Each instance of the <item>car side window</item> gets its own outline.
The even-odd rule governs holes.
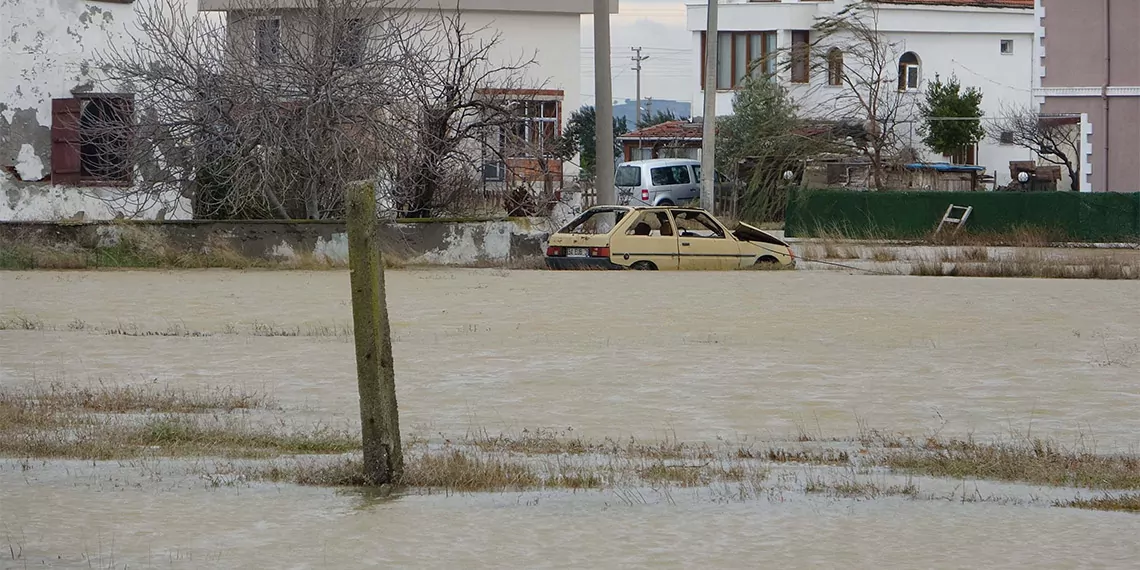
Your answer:
[[[651,169],[651,179],[654,186],[663,186],[683,184],[690,184],[690,177],[688,167],[683,164],[678,166],[659,167]]]
[[[726,238],[725,234],[721,227],[706,214],[702,212],[690,211],[677,211],[674,215],[681,237]]]
[[[634,236],[657,237],[670,237],[675,235],[672,225],[669,220],[668,215],[664,212],[645,212],[625,231],[626,235]]]
[[[681,165],[677,166],[671,167],[675,184],[689,184],[691,180],[690,181],[689,167],[685,165]]]

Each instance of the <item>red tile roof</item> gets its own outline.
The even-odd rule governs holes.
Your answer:
[[[703,134],[703,124],[686,120],[670,121],[647,127],[620,136],[621,139],[648,139],[665,140],[688,139],[701,139]]]
[[[1034,8],[1034,0],[873,0],[879,3],[888,4],[929,5],[933,6],[940,5],[978,7],[1003,8],[1023,8],[1030,9]]]

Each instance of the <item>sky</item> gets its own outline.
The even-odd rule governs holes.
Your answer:
[[[642,96],[691,102],[696,90],[690,80],[693,54],[691,49],[692,37],[685,27],[686,12],[683,0],[620,0],[619,13],[611,16],[611,64],[613,79],[613,97],[619,101],[635,98],[636,86],[632,47],[642,46],[642,56],[650,56],[642,64]],[[594,104],[594,65],[593,16],[584,16],[582,26],[582,104]]]

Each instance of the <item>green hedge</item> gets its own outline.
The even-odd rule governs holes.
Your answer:
[[[1140,193],[1006,192],[927,192],[824,190],[797,190],[791,192],[786,214],[786,232],[789,237],[814,237],[824,233],[856,238],[910,239],[929,236],[936,227],[950,204],[974,207],[966,227],[971,232],[1001,234],[1024,228],[1043,229],[1060,240],[1092,242],[1134,242],[1140,234]]]

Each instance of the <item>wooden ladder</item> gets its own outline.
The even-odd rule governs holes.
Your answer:
[[[937,228],[935,234],[937,235],[946,224],[956,224],[954,231],[955,235],[961,229],[971,215],[973,208],[972,206],[960,206],[951,204],[948,208]],[[960,214],[955,212],[960,210]]]

